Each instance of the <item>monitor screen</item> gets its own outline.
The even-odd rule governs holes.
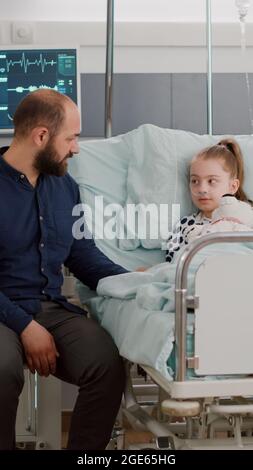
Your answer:
[[[54,89],[68,96],[77,104],[80,110],[80,101],[79,97],[80,89],[80,79],[78,71],[78,59],[77,48],[52,48],[48,47],[44,48],[37,47],[32,49],[26,46],[18,49],[11,47],[1,46],[0,51],[0,134],[7,134],[13,131],[13,118],[16,108],[19,103],[28,93],[41,88],[47,88]]]

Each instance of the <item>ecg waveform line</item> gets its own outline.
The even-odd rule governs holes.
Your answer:
[[[14,67],[14,66],[19,64],[21,68],[24,68],[24,72],[27,73],[28,67],[34,65],[35,65],[42,68],[41,69],[42,73],[44,73],[46,66],[52,66],[57,65],[57,62],[52,59],[53,60],[47,61],[47,60],[43,58],[43,54],[41,53],[40,52],[39,59],[40,60],[36,59],[33,61],[29,61],[29,59],[26,59],[25,53],[22,53],[21,60],[16,61],[11,59],[9,62],[6,58],[6,65],[8,74],[10,70],[10,67]]]
[[[10,92],[22,93],[26,91],[32,92],[38,89],[43,89],[41,88],[48,89],[53,89],[57,91],[58,91],[58,86],[56,85],[53,87],[51,87],[47,85],[37,85],[39,86],[34,85],[30,85],[30,86],[26,88],[21,86],[17,86],[16,88],[8,88],[7,91]]]

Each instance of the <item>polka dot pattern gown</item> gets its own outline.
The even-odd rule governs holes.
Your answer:
[[[167,242],[166,261],[171,263],[176,253],[183,247],[188,244],[188,234],[194,229],[195,225],[200,225],[209,224],[212,220],[202,215],[201,211],[182,218],[176,225],[173,231],[169,235]]]

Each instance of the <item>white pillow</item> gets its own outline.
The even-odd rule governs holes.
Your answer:
[[[164,220],[151,220],[147,227],[147,233],[140,239],[138,222],[132,231],[132,239],[125,238],[117,240],[97,239],[97,244],[109,257],[129,268],[135,266],[135,258],[139,256],[139,265],[145,265],[144,260],[146,256],[143,249],[161,248],[162,237],[160,233],[157,238],[152,238],[155,224],[171,231],[172,225],[172,204],[180,205],[180,212],[181,216],[190,214],[194,209],[192,204],[188,187],[188,175],[189,163],[193,156],[202,149],[220,140],[223,136],[217,136],[199,135],[185,131],[168,129],[163,129],[153,125],[146,124],[126,134],[111,138],[93,141],[85,141],[80,144],[80,155],[70,160],[69,171],[79,184],[82,201],[89,204],[95,213],[95,196],[103,195],[105,205],[111,203],[117,203],[125,208],[126,213],[127,204],[138,204],[143,203],[143,210],[141,216],[138,220],[139,224],[144,225],[145,220],[145,208],[149,203],[154,204],[158,210],[161,204],[168,204],[168,213]],[[245,169],[245,183],[244,188],[249,198],[253,200],[253,136],[234,136],[243,151]],[[138,254],[128,254],[121,250],[133,250],[139,246]],[[106,218],[100,217],[95,220],[97,226],[101,223],[106,224]],[[160,262],[159,254],[154,255],[156,262]],[[154,258],[148,263],[154,265]]]
[[[120,248],[126,250],[132,250],[141,245],[146,249],[160,248],[162,241],[166,239],[166,233],[172,229],[173,221],[173,214],[178,217],[190,214],[194,209],[188,187],[188,174],[189,162],[196,153],[203,148],[212,144],[215,139],[207,135],[201,136],[185,131],[163,129],[153,125],[147,124],[123,136],[130,149],[130,155],[127,180],[127,197],[125,205],[125,213],[129,204],[143,204],[139,208],[138,217],[134,220],[132,229],[133,239],[118,240]],[[147,204],[154,204],[155,208],[151,207],[152,215],[146,219]]]

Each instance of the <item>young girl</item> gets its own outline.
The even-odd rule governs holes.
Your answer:
[[[221,197],[226,194],[234,195],[239,201],[250,202],[243,190],[244,173],[242,153],[238,144],[234,139],[230,138],[221,140],[217,145],[214,145],[203,150],[195,156],[191,162],[190,169],[190,188],[192,200],[195,206],[199,209],[196,213],[182,218],[168,238],[167,246],[166,261],[171,262],[176,252],[189,242],[188,235],[196,225],[210,224],[212,213],[219,205]]]

